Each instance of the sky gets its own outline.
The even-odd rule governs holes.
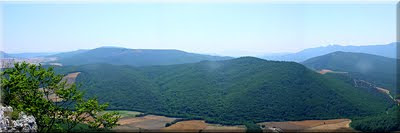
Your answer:
[[[270,53],[289,52],[297,52],[303,49],[333,44],[346,45],[366,45],[387,44],[396,41],[396,3],[340,3],[336,4],[316,3],[276,3],[260,2],[254,3],[250,2],[234,3],[225,2],[215,3],[187,3],[181,2],[161,3],[131,2],[127,3],[121,2],[116,3],[106,2],[64,3],[50,2],[34,2],[22,3],[4,2],[0,4],[1,14],[1,50],[11,53],[32,52],[56,52],[71,51],[81,49],[91,49],[103,46],[113,46],[137,49],[176,49],[190,52],[232,56],[258,55]]]

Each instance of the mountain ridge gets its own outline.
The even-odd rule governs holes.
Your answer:
[[[64,65],[78,65],[94,63],[108,63],[116,65],[128,65],[137,66],[160,65],[167,65],[176,64],[191,63],[200,61],[205,60],[220,60],[231,59],[231,57],[215,56],[191,53],[179,50],[169,49],[163,50],[165,49],[134,49],[110,47],[102,47],[93,49],[74,53],[69,53],[71,54],[65,53],[69,56],[57,56],[60,58],[56,62],[62,63]]]
[[[333,52],[337,51],[352,52],[365,53],[370,54],[379,55],[391,58],[395,58],[397,57],[396,52],[396,48],[397,44],[398,43],[394,42],[393,43],[378,45],[369,45],[355,46],[349,45],[345,46],[339,45],[331,45],[313,48],[304,49],[304,50],[295,53],[287,54],[279,56],[264,56],[260,58],[262,58],[272,60],[277,60],[290,61],[301,62],[314,57],[324,55]]]

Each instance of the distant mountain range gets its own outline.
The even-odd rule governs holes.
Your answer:
[[[220,56],[215,56],[203,54],[190,53],[178,50],[147,49],[132,49],[116,47],[102,47],[94,49],[71,51],[72,52],[52,53],[25,53],[13,54],[2,52],[0,50],[0,55],[4,58],[22,58],[45,57],[55,57],[58,59],[51,63],[60,63],[64,65],[79,65],[97,63],[106,63],[118,65],[144,66],[155,65],[166,65],[198,62],[204,60],[214,61],[221,60],[231,59],[234,57]],[[267,60],[288,61],[302,62],[308,59],[319,56],[338,51],[364,53],[383,56],[390,58],[396,58],[396,42],[384,45],[353,46],[347,46],[333,45],[322,47],[312,48],[306,49],[296,53],[280,53],[268,54],[258,57]]]
[[[396,42],[384,45],[377,45],[357,46],[351,46],[331,45],[323,47],[312,48],[306,49],[296,53],[287,54],[281,55],[263,56],[259,57],[265,59],[269,60],[290,61],[301,62],[311,58],[323,55],[337,51],[350,52],[365,53],[383,56],[391,58],[395,58],[396,56]]]
[[[42,57],[56,54],[56,52],[46,52],[30,53],[6,53],[2,51],[0,51],[0,57],[5,58],[29,58]]]
[[[245,57],[235,58],[197,54],[176,50],[129,49],[124,48],[106,47],[55,54],[47,57],[56,57],[58,62],[65,66],[54,66],[57,73],[67,74],[73,72],[81,72],[76,80],[78,84],[82,83],[81,89],[85,91],[88,96],[97,96],[101,102],[110,102],[110,109],[133,110],[154,114],[193,119],[203,119],[210,123],[231,124],[242,124],[247,122],[284,121],[319,119],[350,118],[358,130],[367,131],[372,128],[376,131],[391,131],[397,129],[398,123],[383,123],[387,121],[396,121],[394,114],[398,111],[395,100],[396,85],[396,59],[373,54],[386,54],[386,56],[394,56],[396,44],[387,45],[359,46],[358,51],[373,53],[340,52],[338,48],[329,53],[321,55],[315,54],[329,52],[326,48],[307,49],[298,55],[304,54],[313,57],[305,59],[301,63],[282,61],[270,61],[252,57]],[[376,47],[375,52],[369,51],[365,47]],[[393,53],[376,52],[380,50],[394,51]],[[315,72],[326,69],[329,73],[319,73]],[[387,95],[385,89],[389,90],[391,95]],[[388,129],[386,125],[394,126]],[[350,46],[355,50],[357,46]],[[343,47],[341,46],[328,46],[332,47]],[[384,49],[390,47],[394,49]]]
[[[132,49],[112,47],[101,47],[96,49],[86,50],[80,50],[71,52],[67,52],[53,55],[46,57],[57,57],[57,61],[53,61],[65,65],[78,65],[98,63],[105,63],[117,65],[145,66],[154,65],[168,65],[175,64],[192,63],[201,61],[206,60],[212,61],[221,60],[232,59],[231,57],[213,56],[200,54],[190,53],[178,50],[142,49]]]

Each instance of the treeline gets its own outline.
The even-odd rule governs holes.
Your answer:
[[[381,132],[398,131],[400,130],[399,111],[400,111],[398,106],[397,106],[393,108],[392,108],[385,113],[384,113],[377,115],[365,117],[358,118],[354,118],[351,123],[350,126],[355,129],[360,131],[375,132]]]

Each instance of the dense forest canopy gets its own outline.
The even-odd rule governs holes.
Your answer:
[[[395,103],[384,94],[372,92],[368,89],[356,88],[351,84],[339,78],[332,78],[332,75],[322,75],[313,71],[298,63],[290,62],[268,61],[251,57],[243,57],[224,61],[204,61],[197,63],[175,65],[142,67],[120,66],[104,64],[94,64],[78,66],[68,66],[55,68],[59,73],[81,72],[77,79],[77,83],[84,83],[81,87],[87,94],[97,96],[101,102],[110,102],[110,109],[122,109],[142,111],[148,113],[191,118],[201,118],[211,123],[232,124],[242,124],[247,122],[279,121],[313,119],[348,118],[378,114],[383,113]]]
[[[396,86],[396,59],[380,56],[362,53],[342,52],[338,51],[325,55],[313,58],[307,60],[301,63],[312,69],[320,70],[322,69],[326,69],[343,72],[347,72],[349,76],[355,79],[362,80],[366,81],[375,85],[379,87],[385,88],[389,90],[393,96],[397,93]]]

